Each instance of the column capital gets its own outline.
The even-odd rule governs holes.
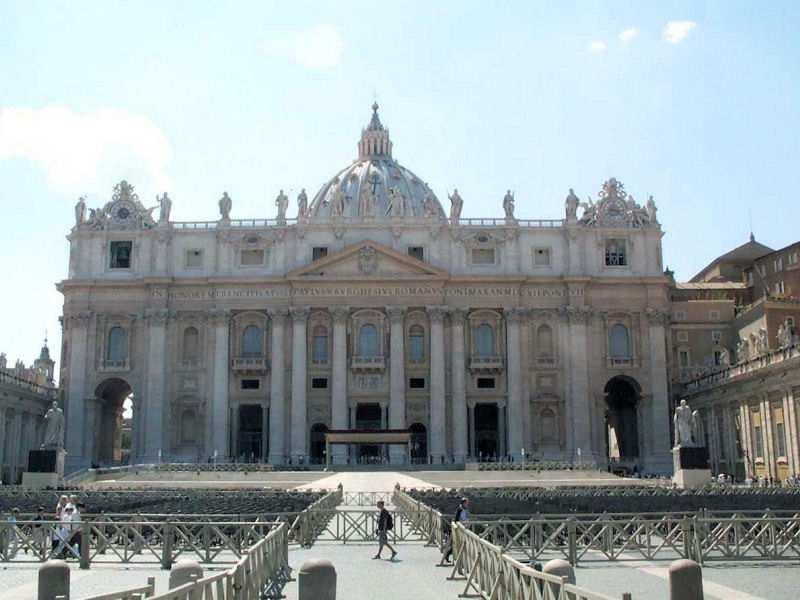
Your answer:
[[[151,325],[158,326],[165,326],[171,315],[169,309],[146,309],[144,315],[146,322]]]
[[[294,323],[305,323],[310,313],[310,307],[292,307],[288,310],[291,316]]]
[[[659,326],[657,325],[666,326],[669,322],[669,314],[666,312],[659,309],[651,308],[646,308],[645,314],[649,324],[652,326]]]
[[[522,323],[527,320],[530,315],[529,309],[516,307],[512,308],[504,309],[504,314],[507,321],[511,324],[517,325]]]
[[[334,323],[345,324],[350,314],[350,306],[334,306],[329,309],[332,318]]]
[[[392,323],[402,323],[405,314],[408,308],[404,306],[386,306],[386,312],[389,318]]]
[[[468,308],[457,307],[453,307],[449,309],[450,318],[453,324],[462,325],[467,316],[469,312]]]
[[[64,318],[69,328],[70,327],[83,327],[87,326],[92,317],[94,313],[91,311],[79,311],[67,315],[66,314]]]
[[[587,324],[590,320],[594,313],[591,309],[584,307],[567,306],[561,309],[561,314],[564,315],[570,324]]]
[[[559,309],[547,308],[532,308],[534,309],[529,309],[529,311],[531,318],[539,320],[549,320],[557,318],[559,315]]]
[[[285,307],[272,307],[267,309],[267,313],[269,317],[273,320],[282,320],[286,318],[289,314],[289,309]]]
[[[230,311],[226,309],[211,309],[208,313],[208,318],[210,323],[215,326],[227,325],[230,319]]]
[[[427,306],[426,309],[428,316],[432,323],[442,323],[449,309],[445,306]]]

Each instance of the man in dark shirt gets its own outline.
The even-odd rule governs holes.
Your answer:
[[[391,551],[390,561],[396,557],[397,553],[394,549],[388,542],[388,532],[393,529],[393,520],[391,515],[385,508],[383,500],[376,503],[379,510],[377,533],[379,544],[378,552],[372,559],[380,559],[383,548],[386,547]]]

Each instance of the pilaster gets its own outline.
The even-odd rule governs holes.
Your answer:
[[[330,311],[333,323],[332,372],[332,429],[344,430],[352,427],[350,421],[347,403],[347,347],[346,332],[349,315],[349,307],[333,307]],[[347,447],[342,445],[334,445],[331,450],[333,462],[337,464],[346,463]]]
[[[210,413],[211,423],[211,447],[207,449],[212,455],[216,455],[217,459],[225,460],[229,453],[229,346],[230,313],[226,310],[217,309],[210,312],[209,321],[214,331],[214,356],[212,406]]]
[[[467,457],[471,452],[468,446],[468,417],[466,401],[466,391],[464,323],[467,311],[458,308],[450,310],[451,332],[452,339],[451,346],[452,410],[453,452],[455,463],[465,462]]]
[[[307,370],[307,321],[310,310],[306,307],[292,307],[290,311],[293,327],[292,356],[292,391],[291,414],[291,452],[292,460],[298,462],[305,460],[307,453]]]
[[[430,450],[434,463],[441,463],[446,456],[445,413],[445,375],[444,352],[444,328],[443,324],[447,309],[441,306],[432,306],[427,308],[430,324]]]
[[[66,469],[68,473],[89,466],[90,458],[84,453],[85,425],[85,412],[86,382],[88,354],[88,328],[93,315],[90,311],[84,311],[65,316],[66,328],[69,349],[68,384],[66,403],[66,427],[67,465]]]
[[[646,314],[649,325],[649,351],[651,396],[649,421],[652,439],[648,440],[648,450],[650,455],[646,460],[646,466],[651,472],[670,473],[672,463],[670,454],[669,425],[669,402],[667,372],[666,341],[665,326],[668,321],[668,315],[660,310],[648,309]]]
[[[288,310],[284,308],[269,309],[269,314],[271,322],[271,355],[270,378],[269,433],[269,463],[274,464],[283,464],[285,460],[285,430],[286,410],[284,341],[286,321]]]
[[[144,426],[145,440],[144,462],[157,462],[159,458],[159,450],[166,450],[163,437],[163,428],[166,399],[165,391],[166,385],[166,327],[169,316],[167,309],[150,309],[145,312],[145,321],[147,325],[148,352],[147,357],[147,371],[145,405],[145,422]]]
[[[523,436],[522,390],[520,328],[522,323],[527,322],[528,310],[520,308],[504,310],[506,320],[508,397],[507,406],[507,454],[516,459],[520,459],[524,445]]]
[[[405,379],[404,319],[406,308],[398,306],[390,306],[385,309],[390,321],[390,390],[389,413],[389,429],[404,429],[406,425],[406,403],[405,392],[406,388]],[[391,464],[401,464],[405,462],[406,452],[404,446],[389,446]]]

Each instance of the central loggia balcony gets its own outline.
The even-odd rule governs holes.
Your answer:
[[[381,356],[353,356],[351,359],[351,371],[357,371],[366,372],[383,371],[385,368],[385,357]]]
[[[267,357],[263,356],[241,356],[232,358],[232,367],[234,371],[259,372],[267,371],[269,368],[269,363]]]
[[[99,370],[103,372],[126,372],[130,370],[130,360],[127,358],[123,359],[114,360],[108,359],[104,359],[101,364]]]
[[[475,372],[490,373],[494,373],[502,371],[504,367],[504,358],[499,355],[488,355],[486,356],[472,356],[470,359],[470,371]]]

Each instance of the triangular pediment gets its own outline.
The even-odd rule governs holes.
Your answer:
[[[371,240],[365,240],[291,272],[286,275],[288,279],[351,278],[373,278],[436,279],[447,278],[447,273],[424,262]]]

